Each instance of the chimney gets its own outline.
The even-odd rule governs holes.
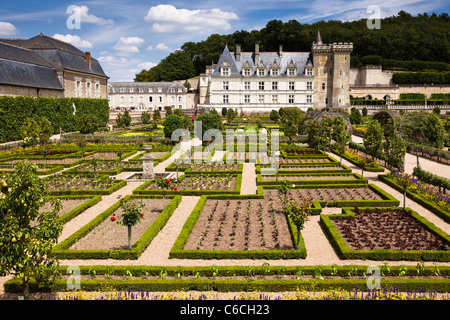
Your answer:
[[[282,58],[283,49],[283,45],[279,45],[279,57]]]
[[[88,64],[89,69],[91,69],[91,57],[90,52],[85,52],[85,57],[86,61]]]
[[[259,56],[260,58],[259,51],[259,43],[255,43],[255,65],[258,66],[259,64]]]
[[[236,50],[235,54],[236,58],[236,61],[241,61],[241,46],[237,44],[236,45]]]

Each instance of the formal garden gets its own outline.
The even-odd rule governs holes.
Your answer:
[[[0,152],[0,272],[4,298],[47,299],[181,299],[189,292],[204,298],[214,292],[251,296],[257,291],[278,299],[290,291],[289,299],[315,299],[307,293],[316,292],[315,297],[342,299],[449,299],[450,285],[450,180],[439,174],[447,169],[448,116],[415,112],[399,115],[388,112],[357,117],[348,112],[304,111],[294,108],[285,108],[267,115],[238,115],[232,111],[202,113],[194,117],[168,111],[164,119],[144,117],[140,123],[132,124],[122,119],[111,132],[98,126],[91,132],[68,132],[55,141],[45,131],[45,122],[29,122],[21,128],[23,142],[4,147]],[[407,156],[433,162],[436,169],[432,172],[405,162]],[[170,141],[175,129],[187,129],[189,139]],[[194,139],[194,121],[202,121],[203,139]],[[352,125],[363,127],[362,143],[355,142]],[[208,128],[220,129],[222,137],[204,135]],[[428,156],[427,151],[439,149],[439,156]],[[235,137],[226,135],[227,130],[234,132]]]

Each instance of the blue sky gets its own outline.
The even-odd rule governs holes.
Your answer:
[[[445,0],[431,0],[427,1],[409,0],[290,0],[270,1],[266,0],[188,1],[140,1],[134,0],[42,1],[17,0],[3,3],[0,9],[0,38],[29,38],[41,33],[70,42],[82,50],[91,52],[92,56],[99,60],[111,81],[132,81],[136,73],[143,69],[147,69],[157,64],[162,59],[188,41],[202,41],[212,33],[228,34],[238,30],[250,30],[263,28],[269,20],[276,19],[284,21],[295,19],[302,23],[311,23],[321,20],[336,20],[349,21],[369,18],[374,12],[366,10],[375,4],[380,10],[380,17],[396,15],[401,9],[414,15],[418,13],[436,13],[449,12],[450,4]]]

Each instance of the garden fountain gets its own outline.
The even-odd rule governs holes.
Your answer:
[[[143,148],[145,153],[142,157],[143,165],[143,173],[134,173],[125,180],[130,181],[144,181],[157,179],[162,178],[169,178],[174,173],[168,173],[164,172],[160,173],[154,173],[154,157],[150,152],[152,149],[152,145],[145,145]]]

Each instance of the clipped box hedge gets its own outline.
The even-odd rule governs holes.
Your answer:
[[[313,201],[317,209],[317,204],[319,204],[321,208],[328,207],[394,207],[400,204],[399,200],[398,200],[388,193],[377,186],[373,184],[368,184],[364,186],[356,184],[346,184],[314,185],[297,185],[297,183],[293,189],[297,189],[304,188],[302,189],[321,188],[353,188],[366,187],[370,189],[377,194],[381,196],[384,200],[349,200],[327,201],[317,200]],[[265,185],[261,188],[268,189],[275,189],[278,187],[275,185]]]
[[[208,199],[220,199],[224,200],[229,199],[249,199],[245,196],[235,196],[229,195],[225,197],[219,196],[209,196],[203,195],[200,199],[187,219],[169,254],[169,258],[180,259],[267,259],[271,260],[276,259],[297,259],[306,258],[306,249],[303,238],[299,235],[297,233],[297,229],[290,219],[287,220],[293,243],[293,245],[297,243],[297,236],[301,237],[300,242],[300,250],[184,250],[188,238],[194,227]]]
[[[418,194],[414,192],[407,188],[406,192],[406,196],[424,207],[434,213],[448,223],[450,223],[450,212],[441,207],[433,201],[422,197]],[[401,193],[404,193],[404,189],[393,180],[387,175],[377,175],[380,180]]]
[[[326,290],[347,290],[360,296],[362,290],[367,290],[367,265],[325,266],[219,266],[136,266],[128,265],[118,266],[80,266],[80,275],[89,275],[88,279],[80,279],[81,291],[102,291],[105,287],[120,291],[129,291],[147,290],[151,292],[184,291],[190,290],[203,291],[236,292],[249,292],[253,291],[268,292],[280,292],[301,290],[315,292]],[[449,274],[449,267],[439,265],[440,278],[434,278],[435,267],[424,266],[418,275],[416,266],[390,266],[382,265],[378,268],[384,273],[380,280],[380,293],[387,292],[394,290],[401,292],[416,291],[418,296],[423,292],[432,291],[445,293],[450,291],[450,279],[446,278]],[[14,278],[4,283],[4,290],[8,293],[22,293],[22,286],[19,279]],[[49,292],[50,288],[41,285],[32,280],[30,284],[30,292]],[[61,279],[55,281],[54,292],[67,292],[67,280]],[[97,279],[96,276],[129,276],[131,273],[134,279]],[[313,279],[286,279],[282,276],[294,276],[311,275]],[[277,276],[280,278],[264,279],[253,279],[258,276]],[[62,266],[58,268],[61,274],[67,274],[67,266]],[[162,273],[177,279],[171,279],[163,278]],[[146,276],[157,276],[157,279],[147,279]],[[234,278],[230,279],[220,279],[225,276]],[[404,276],[399,276],[400,272],[405,272]],[[243,279],[237,279],[233,277],[246,277]],[[198,276],[194,279],[188,278],[193,276]],[[361,278],[351,278],[356,276]]]
[[[49,195],[56,196],[79,195],[109,195],[123,187],[127,184],[126,180],[117,179],[113,179],[114,183],[112,186],[107,189],[94,190],[90,189],[80,190],[50,190],[48,191]],[[96,178],[101,179],[102,177],[103,176],[99,176]],[[77,174],[78,177],[81,174]],[[103,178],[105,177],[104,175]],[[48,178],[43,178],[46,179]]]
[[[364,169],[364,171],[371,172],[383,172],[386,170],[381,166],[379,165],[375,167],[369,167],[365,166]],[[342,154],[342,158],[357,166],[361,168],[361,164],[348,157],[344,154]],[[332,152],[338,156],[340,156],[339,152],[336,150],[331,150]]]
[[[60,171],[64,169],[64,167],[60,165],[51,164],[47,164],[45,169],[44,170],[44,165],[40,163],[36,164],[35,165],[39,168],[36,172],[37,175],[49,175]],[[13,172],[12,170],[4,170],[7,169],[13,169],[15,165],[16,164],[12,164],[0,163],[0,174],[4,174],[5,173],[7,174]]]
[[[387,249],[365,250],[356,250],[350,249],[336,227],[333,222],[334,219],[348,219],[355,218],[353,208],[342,208],[342,214],[326,215],[320,215],[320,223],[330,242],[340,257],[344,259],[395,260],[430,261],[435,261],[446,262],[450,261],[450,252],[442,250],[395,250]],[[450,236],[421,216],[416,212],[407,207],[406,210],[410,211],[413,217],[419,221],[423,226],[433,233],[437,235],[450,244]],[[394,210],[399,210],[403,208],[395,207],[393,208],[381,208],[379,209]],[[377,209],[375,208],[367,208],[370,209]]]
[[[57,220],[61,222],[62,223],[66,223],[80,214],[89,208],[101,201],[102,198],[100,194],[95,196],[68,196],[56,197],[52,197],[50,198],[65,199],[70,199],[68,200],[77,199],[84,199],[87,200],[77,207],[66,213]]]
[[[117,202],[109,208],[100,214],[91,221],[66,239],[55,246],[52,251],[52,255],[60,259],[138,259],[143,252],[158,233],[164,226],[181,201],[181,196],[174,196],[170,203],[166,205],[166,208],[160,213],[158,217],[145,232],[137,242],[133,245],[131,250],[73,250],[69,248],[81,238],[85,236],[106,219],[112,215],[120,206],[120,201]],[[124,201],[134,198],[139,198],[138,196],[128,195],[123,198]],[[160,196],[142,196],[146,198],[163,198]]]
[[[335,168],[337,169],[329,169],[323,170],[324,167],[334,167],[337,165],[333,163],[312,163],[307,165],[301,164],[284,164],[279,166],[278,171],[279,174],[283,174],[296,173],[294,172],[309,174],[322,173],[326,172],[327,173],[352,173],[352,169],[342,164],[338,167],[342,169]],[[263,164],[257,164],[256,167],[256,173],[260,175],[262,169],[266,170],[266,168],[271,168],[271,165]],[[293,168],[299,170],[287,170],[287,168]],[[308,170],[302,170],[300,169],[308,167]]]
[[[132,194],[143,194],[141,195],[150,194],[155,194],[178,195],[188,195],[199,196],[209,194],[207,195],[218,194],[240,194],[241,185],[242,181],[242,174],[230,174],[236,177],[235,189],[231,190],[170,190],[148,190],[146,189],[148,185],[156,181],[157,180],[149,180],[145,182],[134,190]],[[193,174],[181,174],[178,179],[181,183],[184,179],[189,176],[193,176]],[[200,174],[196,174],[194,175],[198,175],[204,176],[216,174],[217,173],[211,172],[207,172]],[[173,184],[176,186],[176,183]]]
[[[263,181],[261,174],[257,174],[257,185],[280,185],[284,179],[285,180],[289,181],[296,185],[316,185],[339,184],[344,185],[348,184],[355,185],[359,184],[362,185],[368,185],[368,178],[363,178],[360,174],[354,173],[330,173],[322,171],[318,173],[313,173],[293,172],[278,174],[278,181]],[[330,180],[300,180],[304,176],[315,176],[319,177],[324,176],[330,176]],[[356,178],[355,180],[333,180],[332,176],[352,176]],[[284,178],[287,176],[294,176],[298,178],[298,180],[288,180]]]

